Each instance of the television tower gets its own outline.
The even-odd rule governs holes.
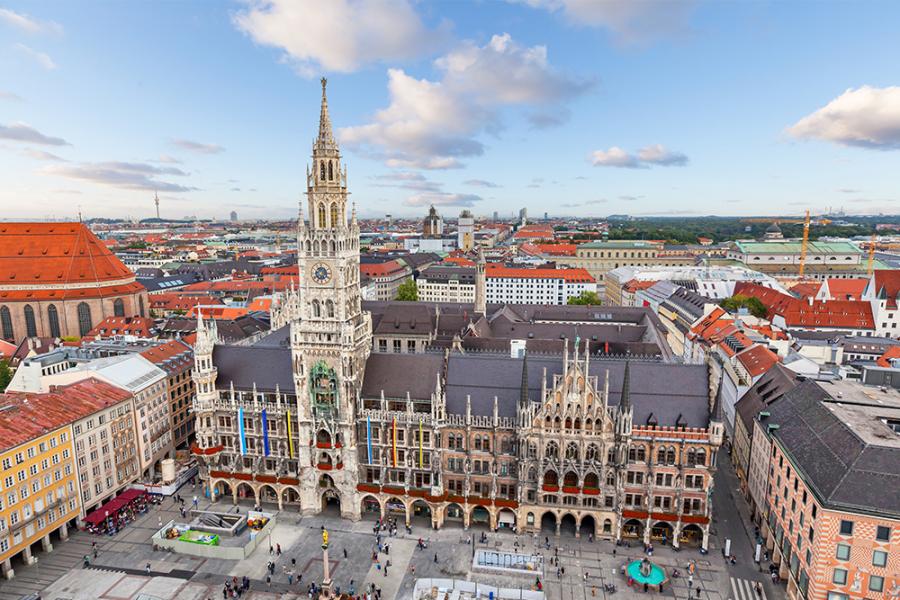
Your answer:
[[[154,203],[155,203],[156,211],[156,218],[160,220],[159,201],[158,194],[159,193],[155,192]]]

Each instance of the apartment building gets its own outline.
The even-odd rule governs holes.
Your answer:
[[[166,373],[166,386],[169,400],[173,443],[177,449],[187,447],[193,437],[194,429],[194,420],[190,413],[190,409],[195,392],[194,384],[191,378],[191,371],[193,367],[193,350],[190,344],[180,338],[155,346],[141,352],[141,355]]]
[[[863,300],[870,302],[875,320],[875,335],[895,339],[900,339],[900,270],[877,270],[872,275],[862,295]]]
[[[802,243],[797,240],[780,240],[775,239],[762,241],[737,241],[729,244],[726,253],[727,259],[736,260],[757,271],[776,277],[795,277],[799,275],[802,252]],[[853,243],[841,241],[830,242],[820,241],[809,241],[807,247],[804,274],[804,278],[819,280],[867,277],[867,265],[864,260],[862,251]]]
[[[432,302],[474,303],[475,298],[475,286],[476,270],[473,268],[433,265],[422,272],[416,281],[419,301]]]
[[[586,269],[595,280],[598,293],[604,297],[607,272],[624,266],[651,266],[668,267],[693,266],[696,262],[693,256],[669,256],[663,252],[664,246],[663,242],[633,240],[615,240],[590,242],[578,245],[574,256],[559,257],[558,263],[569,267]]]
[[[561,305],[567,304],[569,299],[580,296],[584,292],[597,292],[596,280],[584,269],[564,268],[557,269],[535,268],[514,268],[488,263],[486,267],[486,301],[490,304],[528,304]]]
[[[379,262],[361,262],[359,267],[361,276],[367,277],[372,281],[375,288],[375,295],[374,300],[394,300],[397,296],[399,287],[405,280],[412,276],[413,270],[404,262],[396,259]]]
[[[0,570],[6,579],[13,578],[15,564],[33,564],[36,560],[33,546],[39,542],[44,553],[53,551],[53,539],[68,539],[68,528],[81,513],[72,424],[97,408],[96,396],[109,393],[110,385],[91,379],[41,393],[9,392],[0,395],[0,504]]]
[[[97,380],[93,386],[93,397],[84,403],[85,415],[72,423],[76,461],[81,500],[81,518],[106,502],[140,477],[134,405],[132,394],[123,389]]]
[[[900,494],[895,493],[900,487],[900,392],[890,388],[871,387],[845,381],[824,384],[806,380],[770,407],[763,422],[771,442],[766,479],[767,492],[762,525],[762,536],[782,579],[787,580],[787,597],[814,600],[842,600],[892,597],[900,585]]]

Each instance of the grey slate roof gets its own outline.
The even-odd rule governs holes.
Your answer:
[[[748,432],[753,432],[753,420],[760,412],[779,400],[789,391],[799,384],[795,373],[780,363],[776,363],[773,367],[762,376],[741,398],[735,405],[735,410]]]
[[[291,394],[295,391],[292,373],[291,352],[289,348],[281,348],[246,346],[216,345],[213,352],[213,362],[219,371],[215,386],[221,390],[228,390],[232,383],[236,390],[252,390],[255,382],[258,392],[275,392],[276,384],[281,392]]]
[[[675,425],[677,420],[689,427],[707,427],[709,415],[708,374],[704,365],[685,365],[646,361],[630,361],[630,396],[634,411],[634,425],[642,425],[653,419],[659,425]],[[497,395],[500,416],[514,417],[521,384],[522,360],[505,356],[451,354],[449,361],[447,379],[447,409],[449,413],[465,414],[467,394],[471,399],[473,414],[491,415],[493,411],[493,398]],[[562,373],[562,356],[539,356],[529,353],[528,366],[529,398],[539,402],[544,367],[547,369],[548,387],[552,385],[552,375]],[[610,370],[610,405],[617,406],[620,400],[625,364],[624,360],[592,360],[590,368],[602,387],[606,369]]]
[[[789,392],[770,408],[771,417],[766,421],[780,425],[772,434],[778,439],[804,478],[826,505],[844,509],[870,511],[900,516],[900,452],[900,448],[864,442],[845,421],[829,408],[830,403],[840,403],[826,392],[827,384],[821,385],[812,381],[805,381]]]
[[[388,398],[405,398],[408,391],[412,399],[430,399],[435,389],[438,375],[443,369],[443,355],[438,353],[410,354],[384,354],[372,353],[367,361],[363,384],[362,396],[366,398],[379,398],[382,392]]]

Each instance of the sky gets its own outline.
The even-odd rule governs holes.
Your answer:
[[[0,219],[143,218],[155,216],[153,198],[158,192],[162,217],[226,218],[234,210],[242,220],[295,217],[318,120],[322,76],[327,77],[329,109],[348,169],[351,197],[363,217],[424,215],[432,203],[448,218],[467,208],[478,215],[509,217],[525,206],[530,216],[681,215],[796,215],[842,209],[851,214],[900,213],[900,3],[891,1],[486,0],[430,2],[407,0],[257,0],[226,2],[0,2]]]

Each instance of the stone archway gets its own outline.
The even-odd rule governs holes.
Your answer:
[[[234,496],[234,492],[231,485],[226,481],[220,480],[212,485],[212,496],[217,500],[223,498],[232,497]]]
[[[635,519],[629,519],[622,524],[622,536],[628,538],[636,538],[643,539],[644,524],[641,520]]]
[[[361,500],[361,515],[363,519],[370,520],[379,520],[382,516],[382,509],[381,504],[377,498],[371,495],[365,495]]]
[[[572,513],[567,513],[560,519],[560,534],[565,535],[576,536],[578,532],[577,525],[577,519]]]
[[[428,503],[421,499],[416,499],[412,504],[410,508],[411,513],[410,518],[410,523],[416,523],[430,527],[433,521],[433,515],[432,510]]]
[[[557,535],[558,532],[557,527],[557,517],[555,513],[551,511],[547,511],[542,515],[540,525],[541,533]]]
[[[596,534],[596,521],[593,516],[589,515],[584,515],[581,519],[578,530],[581,537],[585,537]]]
[[[489,509],[480,505],[476,505],[471,508],[469,519],[469,524],[470,528],[477,528],[491,530],[491,514]]]
[[[513,510],[506,508],[501,508],[497,514],[497,528],[516,531],[517,527],[517,516]]]
[[[339,494],[333,487],[329,487],[322,492],[321,501],[321,511],[323,516],[330,516],[341,517],[341,499]]]
[[[262,484],[258,490],[258,504],[271,504],[280,505],[280,500],[279,494],[274,486],[267,484]]]
[[[651,528],[651,538],[660,542],[660,543],[667,544],[672,542],[674,533],[674,528],[670,523],[663,521],[657,521]]]
[[[282,490],[282,507],[286,505],[300,505],[300,496],[298,491],[295,487],[287,486]]]
[[[692,547],[698,547],[702,544],[703,538],[703,530],[696,524],[691,523],[683,526],[681,530],[680,543]]]
[[[445,506],[443,524],[445,525],[449,524],[456,526],[464,527],[466,524],[465,512],[459,504],[455,503],[451,503]]]
[[[257,496],[256,492],[248,482],[240,482],[235,489],[235,503],[243,499],[245,500],[250,499],[254,504],[257,504]]]
[[[405,525],[408,521],[408,512],[406,504],[403,500],[392,496],[385,503],[384,509],[385,517],[393,517],[399,521],[400,519]]]

